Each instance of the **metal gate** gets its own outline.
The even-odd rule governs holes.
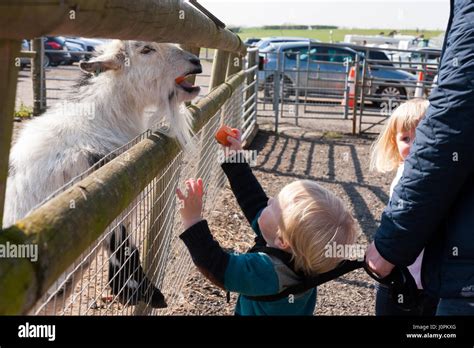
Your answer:
[[[292,121],[297,125],[303,120],[315,120],[315,125],[324,120],[334,120],[346,124],[353,134],[360,133],[379,132],[380,127],[398,105],[404,101],[415,97],[426,98],[433,86],[434,77],[437,73],[439,62],[439,54],[408,50],[389,49],[341,44],[330,44],[308,41],[275,44],[259,52],[258,88],[259,92],[259,117],[273,119],[276,132],[281,122]],[[398,60],[392,60],[387,57],[398,54]],[[416,61],[411,58],[416,54],[420,55]]]

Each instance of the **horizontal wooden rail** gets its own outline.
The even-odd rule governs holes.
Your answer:
[[[227,29],[221,29],[208,17],[190,4],[180,0],[98,0],[94,1],[86,0],[0,0],[0,38],[11,39],[18,39],[33,38],[45,35],[57,35],[105,38],[114,38],[126,40],[139,40],[161,42],[171,42],[201,47],[214,48],[245,55],[247,49],[238,36]]]

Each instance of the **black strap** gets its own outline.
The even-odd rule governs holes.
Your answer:
[[[388,276],[381,278],[371,271],[365,261],[351,260],[342,260],[335,269],[312,277],[307,277],[301,272],[296,270],[292,259],[292,255],[279,249],[266,246],[263,236],[259,235],[255,238],[255,244],[247,253],[262,252],[278,258],[302,279],[300,283],[287,287],[281,293],[258,296],[251,296],[243,295],[248,299],[256,301],[267,302],[275,301],[305,292],[327,282],[335,279],[356,269],[363,268],[369,276],[378,282],[389,287],[392,299],[397,306],[402,309],[408,311],[417,306],[419,294],[417,290],[416,282],[407,267],[402,267],[396,266]]]
[[[365,261],[349,260],[343,260],[336,268],[328,272],[320,274],[314,277],[302,278],[302,282],[288,287],[281,292],[276,294],[259,296],[244,296],[255,301],[267,302],[276,301],[297,294],[303,293],[322,284],[335,279],[345,274],[357,269],[362,268],[376,281],[389,287],[392,300],[399,308],[406,311],[410,311],[418,305],[419,294],[415,280],[409,271],[407,267],[401,267],[395,266],[391,273],[387,276],[383,278],[379,277],[371,271]]]
[[[364,261],[364,268],[367,274],[380,283],[387,286],[390,290],[390,294],[394,303],[402,310],[409,311],[415,308],[418,304],[420,296],[415,279],[413,277],[407,267],[395,266],[389,275],[383,278],[380,278],[369,269],[367,264]]]
[[[256,301],[268,302],[275,301],[285,298],[291,295],[296,295],[307,291],[327,282],[337,278],[356,269],[364,267],[365,261],[349,260],[343,260],[335,269],[312,277],[303,277],[301,282],[297,284],[289,286],[279,293],[270,295],[254,296],[244,296],[250,299]]]
[[[304,273],[296,269],[293,258],[292,254],[286,252],[280,249],[275,248],[266,246],[257,246],[257,245],[248,251],[248,253],[252,253],[261,252],[274,257],[278,258],[280,260],[297,275],[301,278],[305,278],[306,277]]]

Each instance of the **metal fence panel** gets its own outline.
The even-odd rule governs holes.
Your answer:
[[[353,133],[376,132],[399,104],[408,99],[416,97],[427,98],[434,85],[433,81],[438,69],[439,61],[431,53],[408,50],[401,50],[340,44],[300,43],[278,46],[260,52],[259,69],[259,102],[258,113],[259,117],[273,119],[275,123],[275,130],[278,131],[278,123],[287,120],[293,120],[297,126],[299,121],[307,119],[347,120],[353,123]],[[399,55],[415,55],[419,59],[389,60],[395,53]]]

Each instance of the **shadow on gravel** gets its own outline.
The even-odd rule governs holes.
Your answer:
[[[279,176],[291,177],[295,180],[302,179],[308,179],[324,183],[339,185],[350,200],[354,209],[355,216],[368,240],[372,240],[372,235],[376,231],[378,223],[371,210],[371,205],[364,192],[369,191],[385,205],[389,198],[382,188],[366,182],[364,172],[368,170],[368,159],[364,158],[364,164],[362,164],[358,147],[351,142],[351,137],[343,136],[339,139],[327,138],[323,136],[312,136],[302,133],[300,137],[286,134],[280,134],[276,136],[273,132],[265,131],[260,131],[249,149],[257,150],[259,158],[254,170]],[[336,147],[343,147],[348,149],[347,158],[343,160],[337,155]],[[324,176],[310,174],[314,173],[321,173],[321,161],[327,169]],[[306,159],[306,163],[299,163],[297,157]],[[368,157],[365,153],[361,156]],[[325,153],[320,156],[319,152]],[[315,158],[318,162],[316,167]]]

